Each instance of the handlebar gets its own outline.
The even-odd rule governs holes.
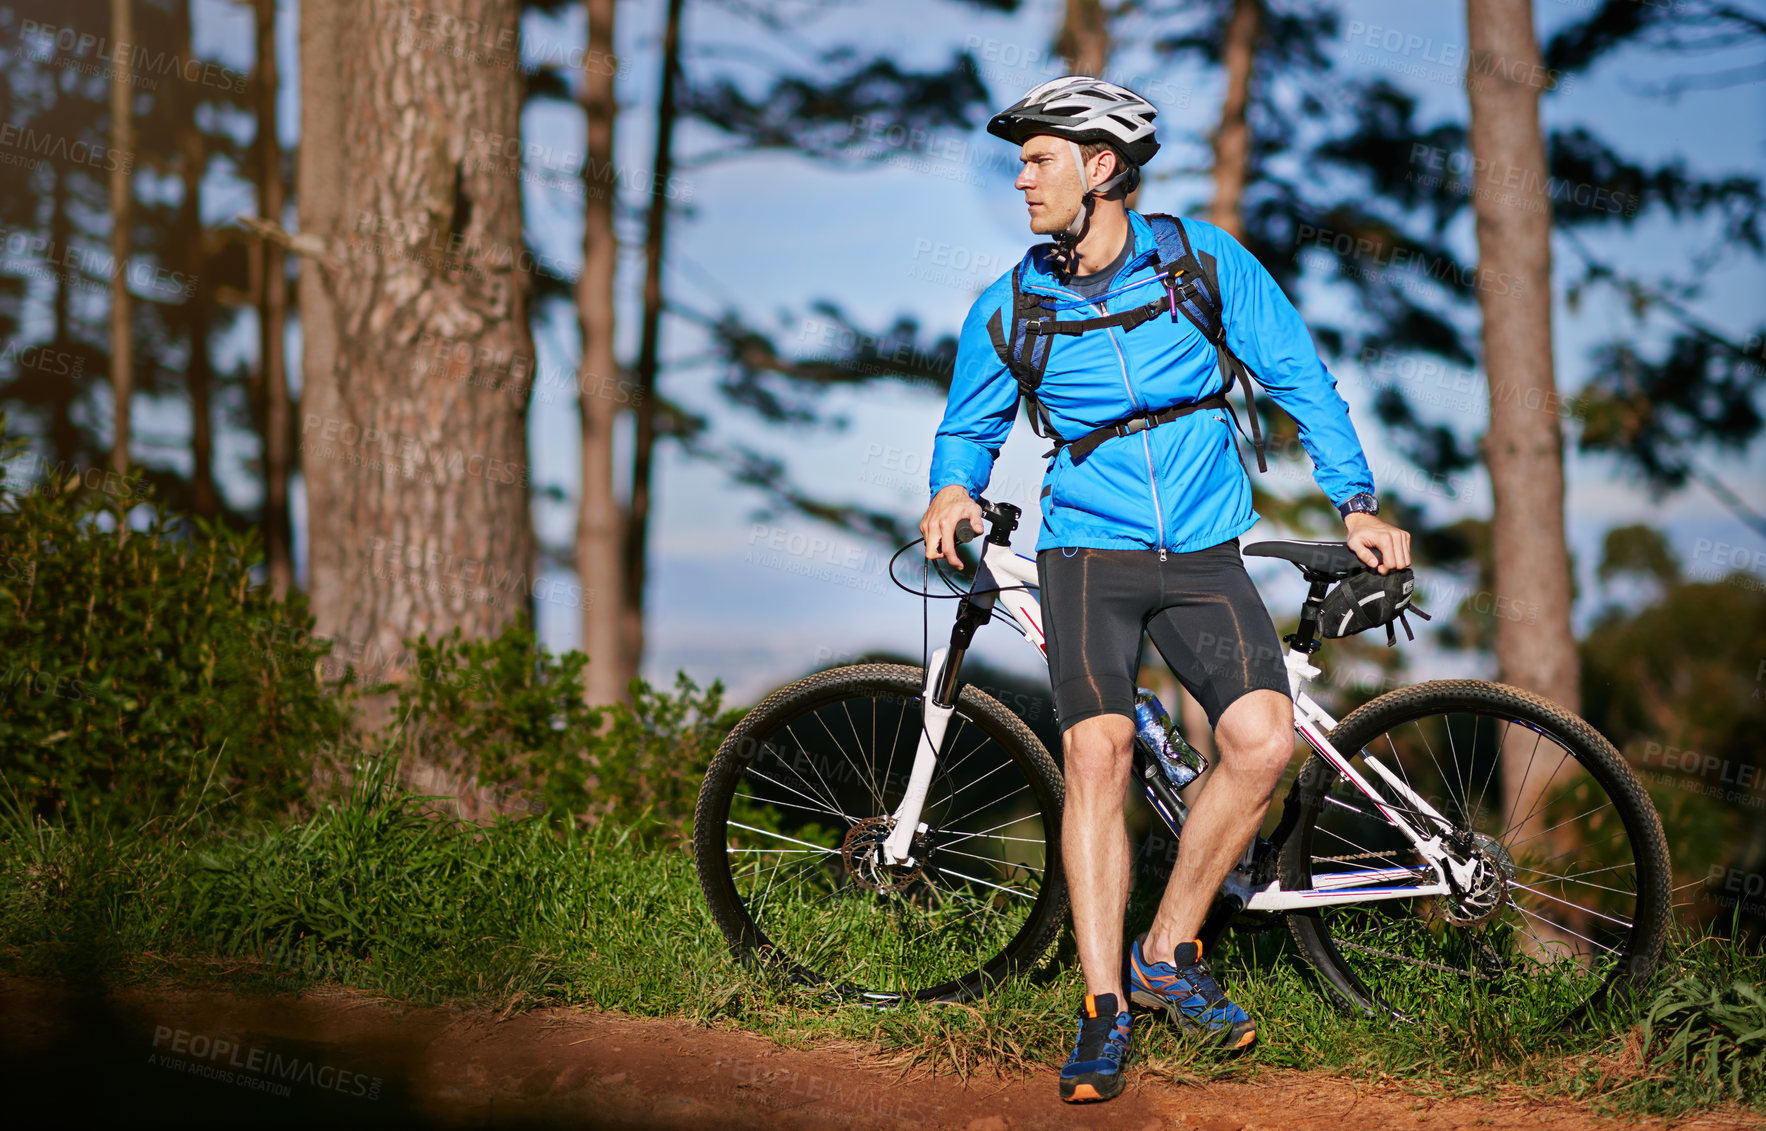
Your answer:
[[[1021,512],[1017,507],[1008,503],[994,504],[981,497],[976,497],[975,501],[980,507],[989,525],[987,540],[991,543],[1009,547],[1011,533],[1016,529]],[[973,540],[981,535],[966,518],[959,521],[954,529],[954,539],[957,544],[962,544]]]

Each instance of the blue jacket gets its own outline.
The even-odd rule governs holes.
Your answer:
[[[1040,550],[1056,547],[1156,548],[1185,553],[1235,538],[1256,523],[1249,480],[1236,451],[1236,434],[1226,412],[1205,409],[1140,433],[1108,439],[1076,466],[1063,446],[1044,475]],[[1206,222],[1185,218],[1185,227],[1196,253],[1209,252],[1217,261],[1228,342],[1277,404],[1294,418],[1321,490],[1337,506],[1375,486],[1348,411],[1300,316],[1262,265],[1229,234]],[[1058,434],[1070,440],[1139,411],[1195,401],[1220,390],[1216,351],[1185,317],[1160,316],[1126,333],[1116,327],[1054,338],[1039,395]],[[961,329],[948,405],[936,435],[930,470],[931,492],[955,483],[980,496],[1019,411],[1019,387],[994,349],[986,324],[998,309],[1009,332],[1012,313],[1011,275],[1009,271],[978,296]],[[1139,213],[1128,212],[1134,248],[1110,289],[1146,282],[1092,309],[1106,314],[1149,302],[1163,293],[1152,266],[1156,243],[1150,225]],[[1025,291],[1074,300],[1078,294],[1057,284],[1043,244],[1029,250],[1022,264]],[[1060,309],[1063,319],[1093,316],[1082,306]]]

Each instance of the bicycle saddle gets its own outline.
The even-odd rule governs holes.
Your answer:
[[[1243,553],[1250,556],[1272,557],[1292,562],[1308,573],[1321,575],[1332,580],[1339,580],[1351,574],[1368,568],[1343,541],[1269,540],[1243,547]]]

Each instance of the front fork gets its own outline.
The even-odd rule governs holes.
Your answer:
[[[911,854],[912,841],[925,827],[920,819],[948,725],[960,691],[958,680],[961,664],[976,630],[990,619],[997,594],[993,577],[983,558],[972,589],[985,591],[962,598],[949,645],[934,652],[928,665],[923,692],[922,728],[903,800],[891,816],[890,832],[881,845],[882,864],[909,867],[916,863]]]
[[[914,866],[910,848],[914,836],[925,828],[920,818],[949,719],[954,710],[954,696],[941,703],[938,696],[951,649],[941,647],[932,654],[923,691],[923,723],[916,752],[903,799],[891,817],[891,831],[882,844],[882,862],[886,865]],[[959,651],[949,669],[953,675],[962,658]]]

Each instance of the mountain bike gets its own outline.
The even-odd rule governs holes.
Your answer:
[[[1207,930],[1285,928],[1335,1004],[1350,1011],[1411,1021],[1468,987],[1531,996],[1571,1026],[1647,977],[1659,958],[1669,918],[1671,875],[1661,823],[1636,775],[1607,740],[1573,713],[1520,688],[1469,679],[1427,682],[1386,692],[1337,721],[1306,693],[1321,642],[1319,614],[1330,586],[1366,568],[1344,543],[1274,540],[1245,546],[1244,554],[1286,560],[1299,568],[1310,589],[1285,653],[1299,738],[1312,751],[1285,797],[1270,836],[1255,838],[1217,896]],[[1046,657],[1034,559],[1011,551],[1018,508],[979,500],[989,526],[969,589],[961,594],[948,645],[934,651],[925,667],[872,663],[827,669],[773,692],[748,713],[716,753],[697,801],[694,846],[700,880],[717,924],[736,954],[843,998],[873,1003],[964,998],[1043,963],[1068,910],[1059,847],[1064,784],[1055,760],[1021,719],[959,675],[976,630],[998,617],[1014,626]],[[1132,778],[1176,838],[1189,810],[1137,737]],[[959,542],[978,535],[962,523]]]

